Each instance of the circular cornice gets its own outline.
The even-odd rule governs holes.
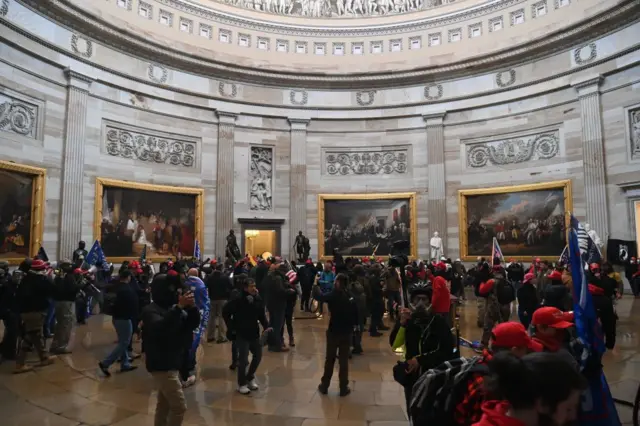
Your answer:
[[[511,65],[528,61],[564,50],[567,46],[581,44],[629,23],[640,19],[640,3],[635,0],[627,0],[599,15],[588,19],[570,28],[565,28],[540,39],[481,57],[451,63],[445,66],[431,67],[398,72],[342,74],[298,73],[267,70],[221,62],[194,55],[157,43],[112,25],[82,11],[61,0],[22,0],[21,2],[63,25],[81,32],[106,45],[134,56],[203,75],[254,84],[303,88],[344,89],[370,89],[394,86],[406,86],[418,84],[435,83],[444,78],[448,80],[482,72],[508,69]]]

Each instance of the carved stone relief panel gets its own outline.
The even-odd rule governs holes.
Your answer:
[[[39,107],[36,105],[23,100],[0,91],[0,131],[12,133],[35,139],[38,137],[38,119]]]
[[[103,122],[103,141],[106,152],[111,156],[137,160],[145,162],[189,168],[196,168],[197,164],[199,139],[140,128],[119,123]]]
[[[250,211],[273,211],[272,193],[274,173],[273,152],[273,147],[263,146],[250,146],[250,163],[249,167],[250,173]]]
[[[324,170],[326,174],[338,176],[355,175],[403,174],[407,173],[408,167],[408,147],[404,147],[393,149],[387,149],[380,147],[371,149],[350,149],[344,150],[328,149],[323,152]]]
[[[489,165],[505,165],[521,163],[530,161],[551,159],[557,155],[560,149],[560,142],[559,129],[516,137],[503,139],[497,139],[479,143],[471,143],[466,146],[466,156],[467,166],[473,168],[481,168]]]
[[[629,119],[628,117],[629,125],[629,138],[631,145],[631,158],[634,160],[640,160],[640,106],[637,108],[629,110]]]
[[[9,8],[9,0],[2,0],[0,4],[0,16],[6,16],[8,12]]]

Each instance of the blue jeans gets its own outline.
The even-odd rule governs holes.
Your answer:
[[[131,360],[129,357],[127,349],[133,334],[133,329],[131,320],[127,319],[113,319],[112,322],[117,334],[118,341],[116,346],[112,351],[105,359],[102,363],[107,368],[117,361],[119,358],[121,361],[121,368],[128,369],[131,365]]]
[[[53,299],[49,299],[49,304],[46,313],[46,317],[44,322],[43,333],[45,337],[52,336],[55,324],[55,303]]]

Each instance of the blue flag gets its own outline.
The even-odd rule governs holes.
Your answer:
[[[496,258],[500,259],[502,264],[504,264],[504,257],[498,242],[497,238],[493,237],[492,250],[492,255],[491,262],[493,266],[493,264]]]
[[[201,252],[199,242],[198,240],[195,240],[194,252],[193,257],[199,260],[201,260]]]
[[[569,234],[568,255],[573,283],[573,300],[575,324],[578,338],[585,344],[588,350],[581,360],[581,367],[585,366],[590,356],[600,358],[605,349],[601,326],[598,320],[592,298],[588,288],[588,281],[585,267],[588,261],[594,261],[597,251],[590,248],[595,245],[575,216],[571,216]],[[589,380],[589,386],[582,395],[579,424],[587,426],[614,426],[621,425],[604,373]]]
[[[558,260],[558,263],[563,265],[567,265],[569,263],[568,244],[563,250]]]
[[[85,263],[86,263],[90,266],[95,265],[102,268],[104,270],[108,270],[109,268],[106,258],[100,244],[98,240],[96,240],[89,251],[85,259]]]

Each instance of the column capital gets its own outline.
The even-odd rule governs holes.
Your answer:
[[[306,130],[309,123],[310,123],[310,119],[290,118],[288,118],[288,121],[292,130],[298,130],[302,131]]]
[[[216,111],[217,116],[220,124],[231,124],[235,125],[235,122],[238,116],[238,114],[230,112],[220,111]]]
[[[429,114],[423,114],[422,117],[426,124],[426,127],[438,126],[442,126],[444,122],[444,119],[446,115],[446,111],[442,111],[444,112],[440,112]]]
[[[595,93],[599,93],[599,89],[601,84],[604,79],[602,75],[598,74],[592,74],[579,77],[571,82],[571,86],[575,88],[578,94],[578,97],[582,97],[590,95]]]
[[[80,72],[74,70],[69,67],[64,69],[65,76],[67,79],[67,87],[73,87],[80,90],[87,91],[89,90],[89,87],[94,80],[96,79]]]

